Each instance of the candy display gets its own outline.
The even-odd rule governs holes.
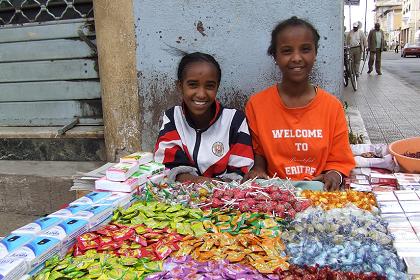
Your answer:
[[[373,193],[357,192],[359,191],[348,190],[344,192],[334,191],[336,192],[323,192],[317,191],[305,190],[301,192],[302,196],[312,201],[312,203],[316,206],[320,205],[326,210],[345,207],[346,205],[350,203],[362,209],[372,211],[377,211],[375,199]]]
[[[258,212],[271,214],[283,218],[294,218],[297,212],[302,211],[311,205],[310,201],[298,198],[291,189],[284,189],[278,186],[272,185],[264,186],[254,183],[244,188],[236,188],[214,189],[213,196],[211,203],[211,207],[216,208],[231,208],[238,209],[242,212]]]
[[[205,262],[199,262],[193,259],[189,256],[183,256],[185,257],[171,258],[164,262],[162,272],[155,273],[150,275],[145,278],[147,280],[174,279],[228,279],[235,280],[233,279],[254,280],[279,279],[275,275],[264,276],[256,271],[246,266],[239,264],[232,264],[224,260]]]
[[[321,266],[329,266],[333,269],[356,272],[375,272],[381,275],[385,275],[390,279],[405,279],[404,267],[392,248],[392,237],[387,234],[385,222],[379,217],[353,206],[325,211],[320,208],[311,208],[297,215],[296,219],[291,224],[291,230],[282,234],[283,239],[287,245],[287,252],[290,257],[290,262],[298,266],[307,265],[312,266],[317,264]]]
[[[77,239],[74,249],[73,255],[76,256],[85,254],[92,250],[96,250],[97,252],[129,257],[142,258],[148,258],[152,260],[163,260],[173,252],[179,249],[178,242],[184,237],[168,229],[155,230],[141,226],[134,226],[132,227],[120,225],[108,225],[98,230],[80,235]]]
[[[139,225],[143,224],[152,229],[162,229],[168,227],[176,230],[179,234],[200,236],[206,233],[204,228],[202,222],[198,221],[202,217],[203,213],[200,209],[187,208],[179,204],[175,205],[170,205],[158,202],[147,202],[141,201],[135,203],[126,210],[120,210],[115,211],[112,220],[115,224],[135,225]]]
[[[148,274],[161,271],[162,267],[162,263],[160,262],[149,261],[148,259],[144,258],[139,259],[130,257],[119,257],[108,254],[103,254],[92,251],[88,251],[85,255],[76,257],[68,256],[61,261],[57,256],[47,261],[46,266],[35,278],[35,280],[64,279],[98,279],[102,280],[113,279],[143,279]]]
[[[208,232],[218,233],[227,232],[233,235],[244,233],[251,233],[264,236],[279,236],[287,223],[282,219],[278,217],[272,217],[266,214],[256,213],[242,213],[237,210],[228,210],[210,209],[205,211],[202,219],[204,227]]]
[[[337,271],[332,269],[328,267],[310,266],[312,267],[306,266],[301,267],[293,265],[290,265],[289,270],[285,271],[278,271],[278,275],[280,280],[297,280],[301,279],[310,280],[386,280],[385,276],[381,276],[376,273],[367,273],[347,272]]]
[[[207,234],[198,238],[187,236],[179,244],[180,250],[172,255],[176,257],[190,255],[198,261],[222,260],[224,259],[233,263],[239,263],[252,266],[261,273],[273,273],[275,269],[281,269],[283,270],[288,268],[287,258],[284,251],[285,247],[280,237],[263,237],[252,234],[244,234],[232,235],[228,233],[215,233]]]

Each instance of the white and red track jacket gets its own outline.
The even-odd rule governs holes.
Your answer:
[[[240,179],[243,174],[248,172],[253,165],[254,159],[250,134],[244,113],[235,109],[223,108],[219,102],[215,100],[215,115],[207,128],[203,129],[199,129],[195,128],[193,123],[185,112],[184,107],[176,106],[166,111],[163,116],[163,122],[155,148],[155,161],[165,164],[166,167],[170,169],[169,176],[169,180],[175,180],[177,175],[183,173],[188,173],[208,177],[215,177],[235,179]]]

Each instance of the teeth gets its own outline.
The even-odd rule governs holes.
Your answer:
[[[200,105],[204,105],[207,103],[205,101],[199,102],[201,101],[193,101],[195,104]]]

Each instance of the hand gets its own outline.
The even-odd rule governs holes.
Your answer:
[[[176,181],[181,182],[189,182],[198,184],[206,182],[211,182],[212,180],[212,178],[200,176],[197,176],[186,173],[182,173],[177,176]]]
[[[320,181],[324,183],[324,188],[328,191],[334,191],[339,190],[340,186],[342,182],[342,177],[338,172],[338,171],[331,170],[317,176],[312,179],[314,181]]]
[[[242,182],[244,182],[251,179],[258,178],[264,179],[268,179],[269,177],[265,171],[265,170],[257,168],[253,168],[243,177]]]

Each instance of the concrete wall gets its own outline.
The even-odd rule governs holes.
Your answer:
[[[233,0],[229,1],[219,0],[203,0],[199,1],[183,0],[160,1],[148,0],[136,0],[134,4],[135,30],[137,38],[137,65],[140,101],[140,109],[142,113],[141,128],[142,136],[141,141],[142,149],[152,150],[159,128],[159,120],[164,110],[179,102],[180,98],[174,87],[177,65],[181,57],[179,50],[190,52],[199,51],[213,54],[222,66],[222,81],[218,97],[225,105],[241,109],[250,95],[271,85],[279,78],[279,73],[272,60],[266,53],[269,43],[271,30],[277,22],[295,15],[309,20],[316,26],[321,36],[319,53],[313,73],[313,82],[340,96],[342,88],[342,75],[343,1],[317,0],[265,0],[255,1]]]

